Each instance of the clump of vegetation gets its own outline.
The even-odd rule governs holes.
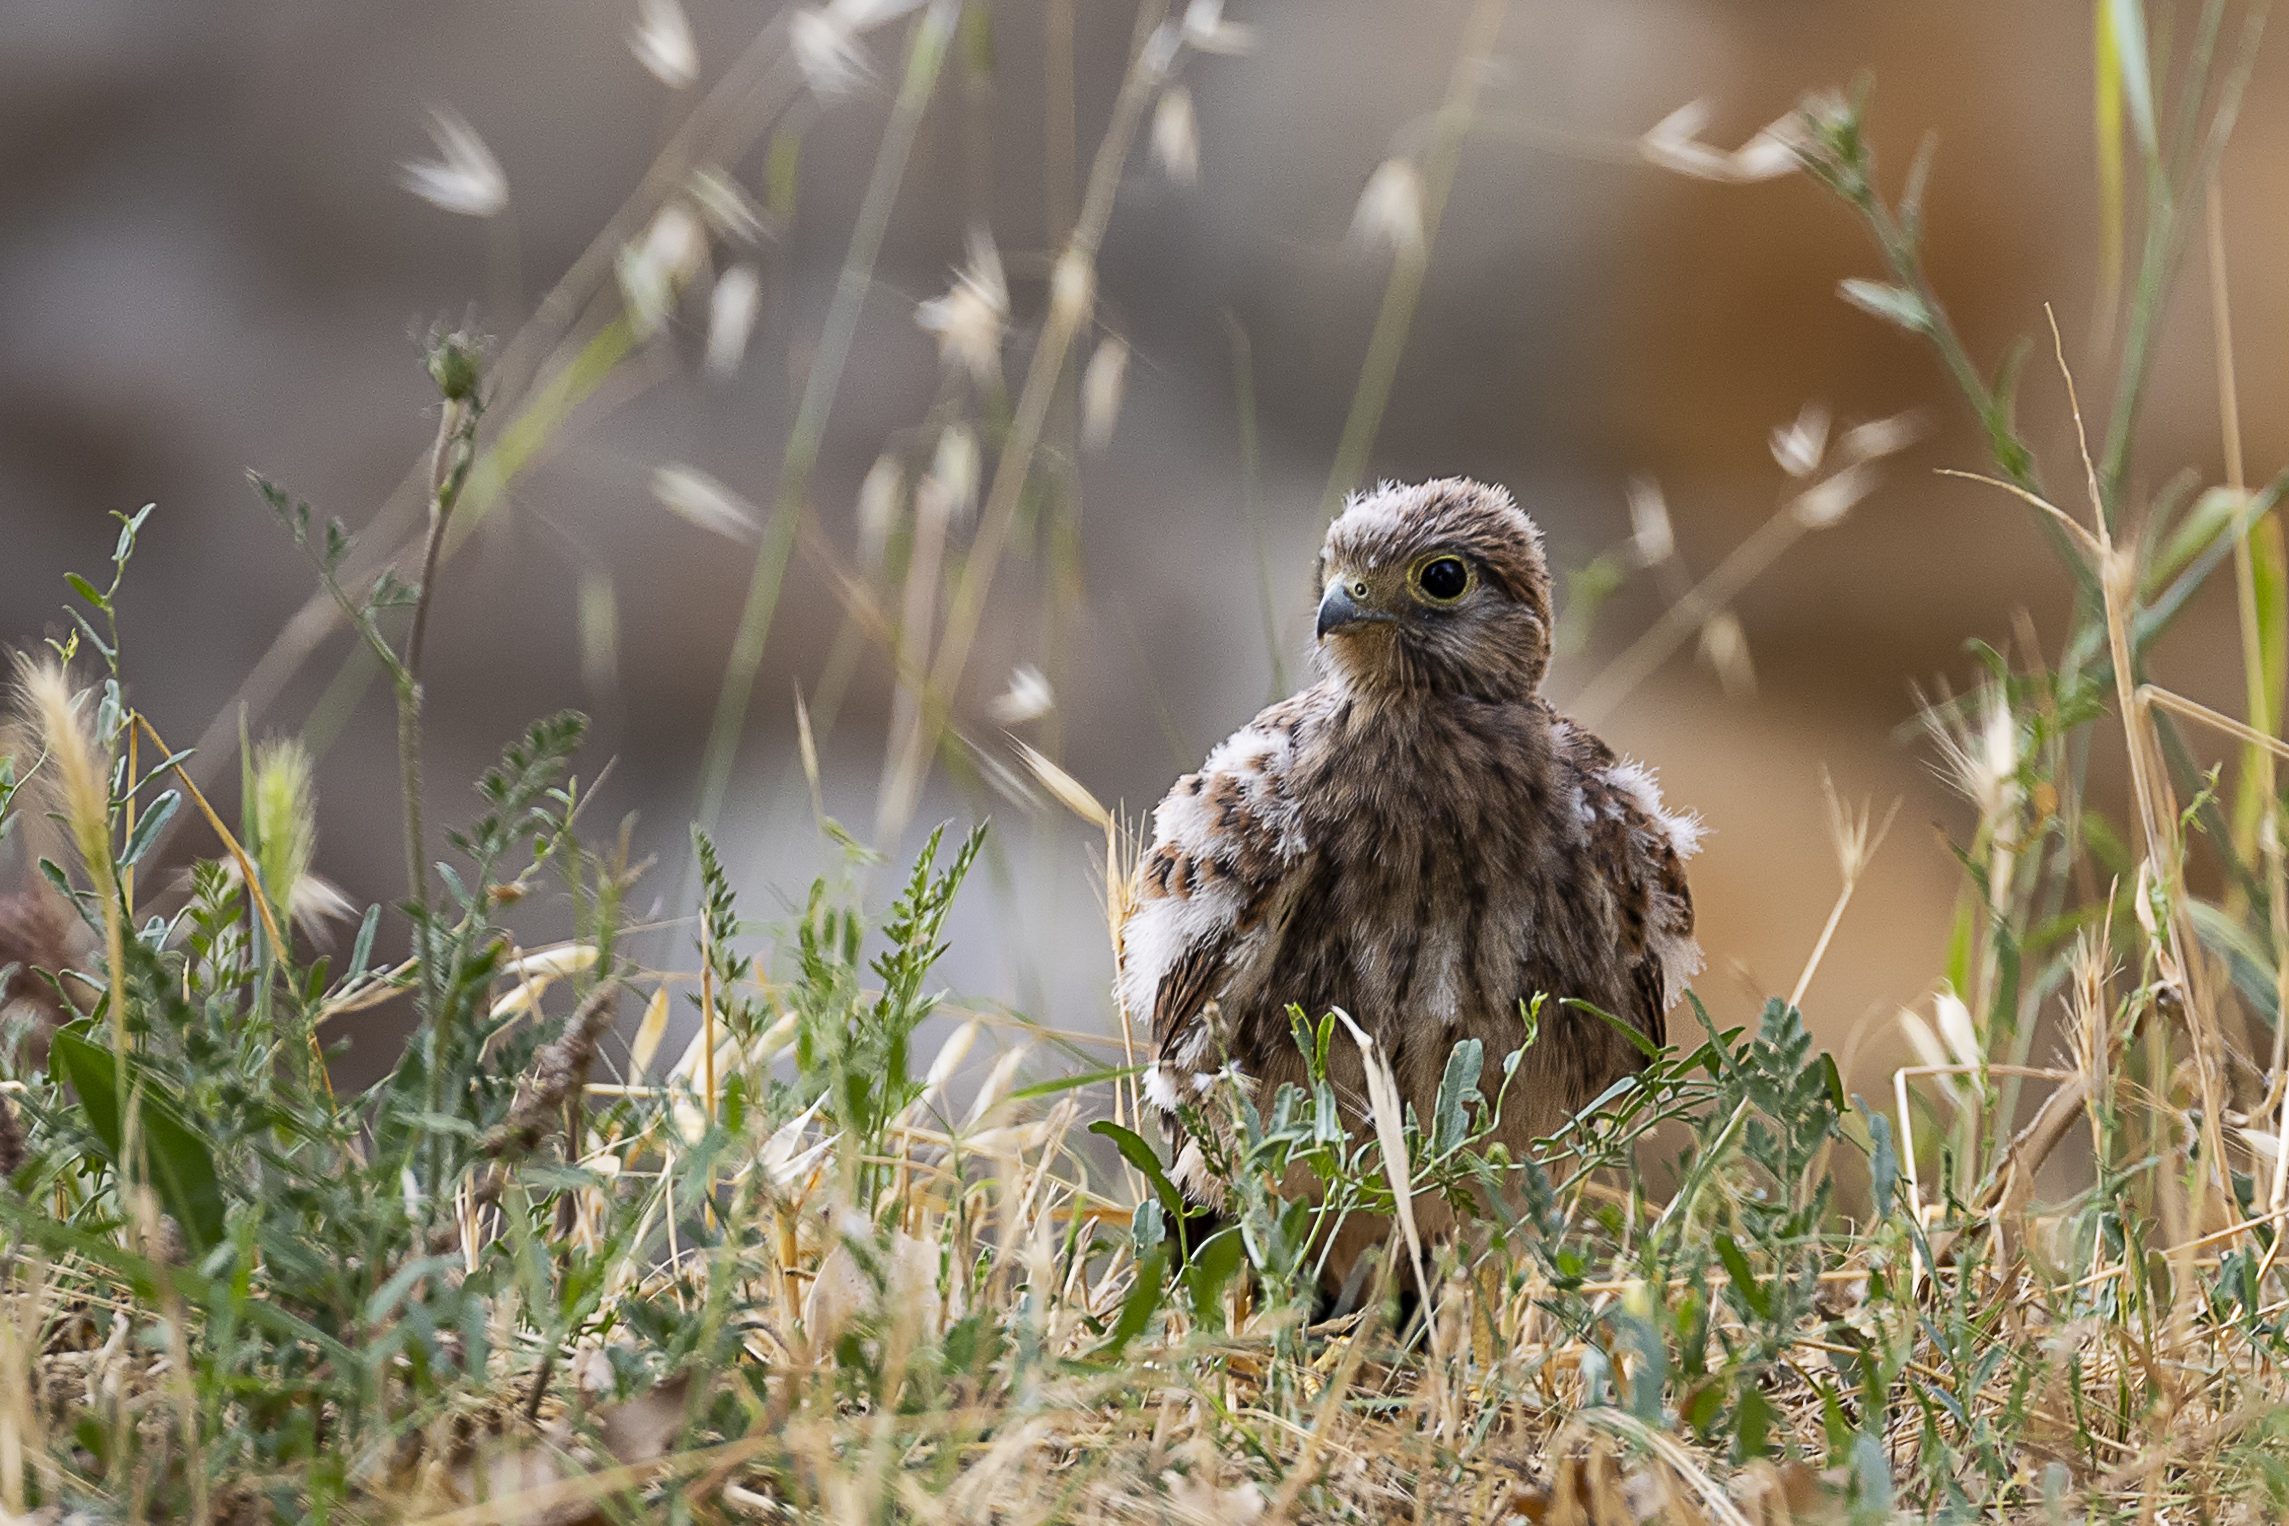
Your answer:
[[[2020,361],[1975,365],[1920,263],[1922,155],[1896,198],[1880,190],[1860,91],[1815,99],[1767,137],[1866,221],[1885,272],[1844,295],[1929,340],[1988,436],[1997,481],[2050,527],[2079,602],[2058,649],[1983,650],[1979,685],[1930,709],[1930,739],[1978,811],[1943,993],[1890,1097],[1854,1098],[1797,1007],[1815,964],[1749,1028],[1722,1030],[1692,1001],[1684,1034],[1524,1160],[1490,1141],[1507,1086],[1547,1011],[1531,1005],[1509,1054],[1457,1047],[1430,1119],[1397,1109],[1371,1046],[1337,1014],[1292,1013],[1311,1081],[1266,1095],[1232,1074],[1200,1100],[1230,1193],[1223,1222],[1192,1214],[1136,1121],[1134,1036],[1116,1066],[1051,1067],[1060,1038],[934,989],[949,910],[987,838],[932,836],[885,913],[865,909],[866,850],[824,818],[848,863],[776,929],[748,922],[701,824],[691,971],[640,965],[622,908],[643,867],[585,834],[580,717],[548,717],[511,740],[435,861],[421,814],[422,635],[457,533],[679,297],[696,264],[654,217],[617,255],[623,305],[580,338],[557,302],[537,320],[563,364],[536,367],[529,334],[493,365],[465,333],[431,340],[442,423],[418,481],[427,523],[378,565],[284,490],[259,484],[398,701],[410,953],[376,964],[383,908],[367,909],[344,956],[321,945],[309,757],[293,742],[246,749],[236,835],[129,697],[116,617],[144,515],[124,517],[108,587],[75,577],[75,634],[22,667],[23,728],[0,772],[0,827],[28,839],[61,931],[20,945],[38,954],[0,1105],[0,1510],[54,1520],[1522,1520],[2277,1517],[2289,1509],[2284,1014],[2289,926],[2278,813],[2289,572],[2274,511],[2289,479],[2243,484],[2226,356],[2227,483],[2133,498],[2130,454],[2155,333],[2255,54],[2255,25],[2216,63],[2224,6],[2212,0],[2190,39],[2166,130],[2137,6],[2105,5],[2102,87],[2132,124],[2144,229],[2105,428],[2070,472],[2088,506],[2062,507],[2014,421]],[[1147,105],[1164,134],[1184,50],[1232,43],[1214,5],[1148,17],[1106,144],[1056,262],[1030,371],[1013,410],[998,389],[1008,290],[987,247],[941,312],[971,382],[949,385],[913,515],[863,548],[860,588],[907,582],[909,628],[882,634],[906,687],[884,800],[894,826],[943,741],[981,603],[1059,410],[1115,180]],[[745,695],[897,176],[948,48],[978,13],[938,0],[916,22],[882,157],[806,396],[726,696]],[[2230,564],[2244,622],[2248,714],[2226,717],[2152,686],[2143,663],[2191,598]],[[1825,424],[1789,436],[1793,534],[1833,523],[1892,434],[1826,447]],[[1480,72],[1463,69],[1427,157],[1385,307],[1401,337]],[[334,1091],[326,1060],[341,1018],[395,1000],[418,1020],[391,1072],[357,1096]],[[650,192],[688,224],[735,203],[686,173],[725,122],[700,111]],[[1044,753],[1025,752],[1035,782],[1103,828],[1110,926],[1121,926],[1128,834]],[[1692,589],[1623,668],[1716,621],[1761,551]],[[1399,1226],[1331,1310],[1320,1291],[1329,1245],[1359,1213]],[[799,18],[795,52],[824,89],[856,34],[838,7]],[[2112,717],[2128,742],[2132,785],[2121,824],[2085,784]],[[1331,1046],[1355,1041],[1371,1079],[1368,1127],[1350,1126],[1325,1075]],[[1398,340],[1378,330],[1345,455],[1363,461]],[[1881,829],[1836,805],[1842,915]],[[969,554],[948,572],[953,503],[978,489],[981,448],[997,460]],[[2051,1201],[2036,1174],[2065,1139],[2088,1134],[2089,1181]],[[172,826],[204,836],[181,890],[152,893],[157,847]],[[1748,173],[1668,130],[1655,157],[1695,172]],[[1423,1193],[1451,1204],[1465,1231],[1426,1241],[1410,1211]],[[980,1038],[1009,1041],[963,1105],[952,1084]],[[680,1057],[663,1053],[680,994],[699,1022]],[[965,1019],[923,1064],[915,1036],[941,1013]],[[524,945],[509,912],[556,923],[546,946]],[[2223,736],[2240,755],[2204,773],[2195,743]],[[666,67],[677,38],[655,12],[647,44]],[[873,594],[852,600],[852,629],[876,635]],[[604,1038],[635,1016],[624,1065]]]

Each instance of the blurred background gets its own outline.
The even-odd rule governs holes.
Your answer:
[[[789,560],[716,826],[748,917],[781,922],[843,852],[818,830],[797,754],[796,693],[814,705],[824,809],[892,862],[869,879],[877,903],[933,823],[992,815],[994,847],[956,913],[946,983],[1064,1030],[1112,1026],[1097,834],[1023,781],[1005,729],[1040,747],[1099,799],[1137,814],[1303,669],[1322,502],[1389,282],[1409,262],[1408,175],[1436,183],[1441,102],[1467,95],[1471,113],[1365,476],[1475,475],[1507,484],[1547,530],[1554,567],[1626,572],[1550,680],[1563,705],[1796,492],[1769,441],[1812,403],[1845,425],[1920,409],[1928,428],[1841,521],[1793,543],[1732,605],[1738,639],[1688,640],[1598,719],[1712,829],[1694,872],[1712,1010],[1735,1020],[1794,984],[1839,883],[1821,784],[1899,815],[1806,1000],[1816,1030],[1866,1079],[1903,1053],[1893,1015],[1931,990],[1960,879],[1944,840],[1971,819],[1903,728],[1925,690],[1969,675],[1968,637],[2006,645],[2019,615],[2055,643],[2069,585],[2023,507],[1932,468],[1982,466],[1981,444],[1923,344],[1837,299],[1838,280],[1880,271],[1849,212],[1805,179],[1699,180],[1650,162],[1640,137],[1688,101],[1709,103],[1699,140],[1729,154],[1812,90],[1868,74],[1889,194],[1927,129],[1938,136],[1927,210],[1930,275],[1984,366],[2054,307],[2085,390],[2103,383],[2090,7],[1792,0],[1240,0],[1191,8],[1193,35],[1118,166],[1095,296],[950,713],[964,735],[905,812],[880,805],[901,714],[880,624],[850,623],[847,575],[931,654],[947,596],[908,577],[925,535],[914,485],[949,486],[949,567],[976,534],[945,426],[979,430],[986,478],[1043,326],[1051,255],[1074,216],[1140,31],[1130,0],[971,0],[900,180],[805,498],[814,529]],[[121,512],[158,502],[127,584],[123,626],[134,701],[234,799],[236,734],[305,733],[322,752],[318,867],[362,905],[403,891],[389,698],[307,608],[313,575],[244,479],[255,468],[388,549],[416,525],[405,489],[437,427],[419,341],[434,322],[475,322],[523,389],[494,409],[488,443],[550,395],[569,405],[449,559],[438,588],[428,689],[432,832],[473,812],[467,784],[528,719],[568,705],[593,714],[591,834],[658,857],[634,904],[665,926],[636,952],[661,968],[689,968],[688,831],[730,645],[919,14],[880,5],[786,12],[754,0],[373,5],[12,0],[0,26],[0,639],[60,632],[65,570],[101,571]],[[2289,67],[2263,55],[2223,177],[2246,449],[2260,478],[2284,450]],[[2182,271],[2137,472],[2221,471],[2203,260]],[[2239,694],[2231,595],[2221,583],[2163,653],[2158,677],[2214,704]],[[591,390],[570,363],[623,308],[610,261],[625,244],[624,283],[666,276],[657,325]],[[2056,374],[2032,364],[2021,405],[2054,482],[2079,480]],[[1635,567],[1628,482],[1658,483],[1681,566]],[[439,159],[430,110],[464,123],[489,153],[413,195],[405,165]],[[989,229],[1008,303],[942,304]],[[396,1033],[387,1007],[366,1015],[347,1068],[370,1074]],[[595,247],[538,351],[512,340]],[[645,195],[646,171],[696,138],[714,146]],[[904,490],[861,492],[887,451]],[[534,938],[563,935],[563,908],[540,905]],[[695,221],[661,232],[662,189]]]

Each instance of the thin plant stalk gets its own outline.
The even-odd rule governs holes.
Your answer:
[[[806,509],[808,488],[856,333],[859,316],[922,117],[931,98],[961,12],[960,0],[932,0],[910,42],[906,70],[879,150],[787,446],[767,534],[758,554],[731,650],[703,758],[697,817],[702,829],[711,830],[722,805],[786,567]]]
[[[1509,0],[1478,0],[1466,23],[1446,97],[1437,117],[1423,182],[1421,238],[1404,243],[1397,251],[1321,505],[1321,518],[1332,519],[1340,509],[1344,496],[1361,480],[1376,437],[1424,283],[1431,251],[1488,70],[1487,61],[1509,8]]]
[[[1165,4],[1152,0],[1138,18],[1141,37],[1092,167],[1084,199],[1072,233],[1055,264],[1048,316],[1031,361],[1010,432],[1000,453],[980,523],[949,606],[945,628],[917,722],[908,729],[896,768],[892,771],[882,821],[893,834],[902,831],[919,790],[921,773],[943,727],[983,617],[985,603],[1016,520],[1022,495],[1069,352],[1091,309],[1096,256],[1108,226],[1122,171],[1146,107],[1165,78],[1175,44],[1163,31]]]

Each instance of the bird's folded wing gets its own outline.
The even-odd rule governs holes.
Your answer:
[[[1119,997],[1133,1018],[1150,1014],[1157,1062],[1147,1092],[1165,1109],[1175,1106],[1177,1072],[1212,1073],[1221,1063],[1206,1014],[1225,986],[1233,958],[1262,933],[1264,919],[1286,874],[1308,849],[1289,785],[1299,737],[1308,729],[1311,712],[1302,696],[1270,708],[1213,752],[1199,773],[1181,778],[1155,812],[1155,839],[1139,863],[1130,911],[1123,927]]]
[[[1650,770],[1640,763],[1619,759],[1597,738],[1569,727],[1568,741],[1582,749],[1585,815],[1597,860],[1617,877],[1614,885],[1624,957],[1630,960],[1634,1009],[1625,1015],[1657,1044],[1666,1042],[1666,1014],[1703,966],[1703,954],[1694,936],[1694,909],[1683,861],[1698,851],[1702,827],[1695,815],[1669,809]]]

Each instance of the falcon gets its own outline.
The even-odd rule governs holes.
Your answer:
[[[1313,686],[1266,709],[1176,784],[1156,810],[1154,841],[1139,860],[1122,934],[1118,995],[1132,1016],[1150,1015],[1154,1049],[1143,1087],[1176,1150],[1173,1178],[1196,1203],[1221,1208],[1224,1190],[1177,1112],[1200,1101],[1229,1064],[1265,1104],[1282,1084],[1308,1080],[1286,1013],[1293,1002],[1315,1019],[1340,1007],[1374,1039],[1418,1119],[1430,1120],[1447,1058],[1461,1039],[1482,1039],[1491,1069],[1527,1039],[1521,1004],[1546,997],[1496,1134],[1517,1159],[1644,1062],[1640,1050],[1601,1018],[1561,1004],[1575,997],[1662,1043],[1668,1011],[1702,963],[1683,863],[1698,849],[1699,819],[1667,808],[1652,773],[1560,715],[1540,693],[1551,654],[1552,590],[1538,529],[1504,489],[1457,478],[1355,494],[1328,530],[1320,558]],[[1331,1079],[1355,1135],[1367,1120],[1365,1073],[1356,1046],[1340,1039],[1330,1050]],[[1329,1267],[1335,1277],[1385,1226],[1347,1223]],[[1444,1203],[1424,1196],[1415,1207],[1425,1234],[1452,1227]],[[1218,1129],[1212,1104],[1193,1116]]]

